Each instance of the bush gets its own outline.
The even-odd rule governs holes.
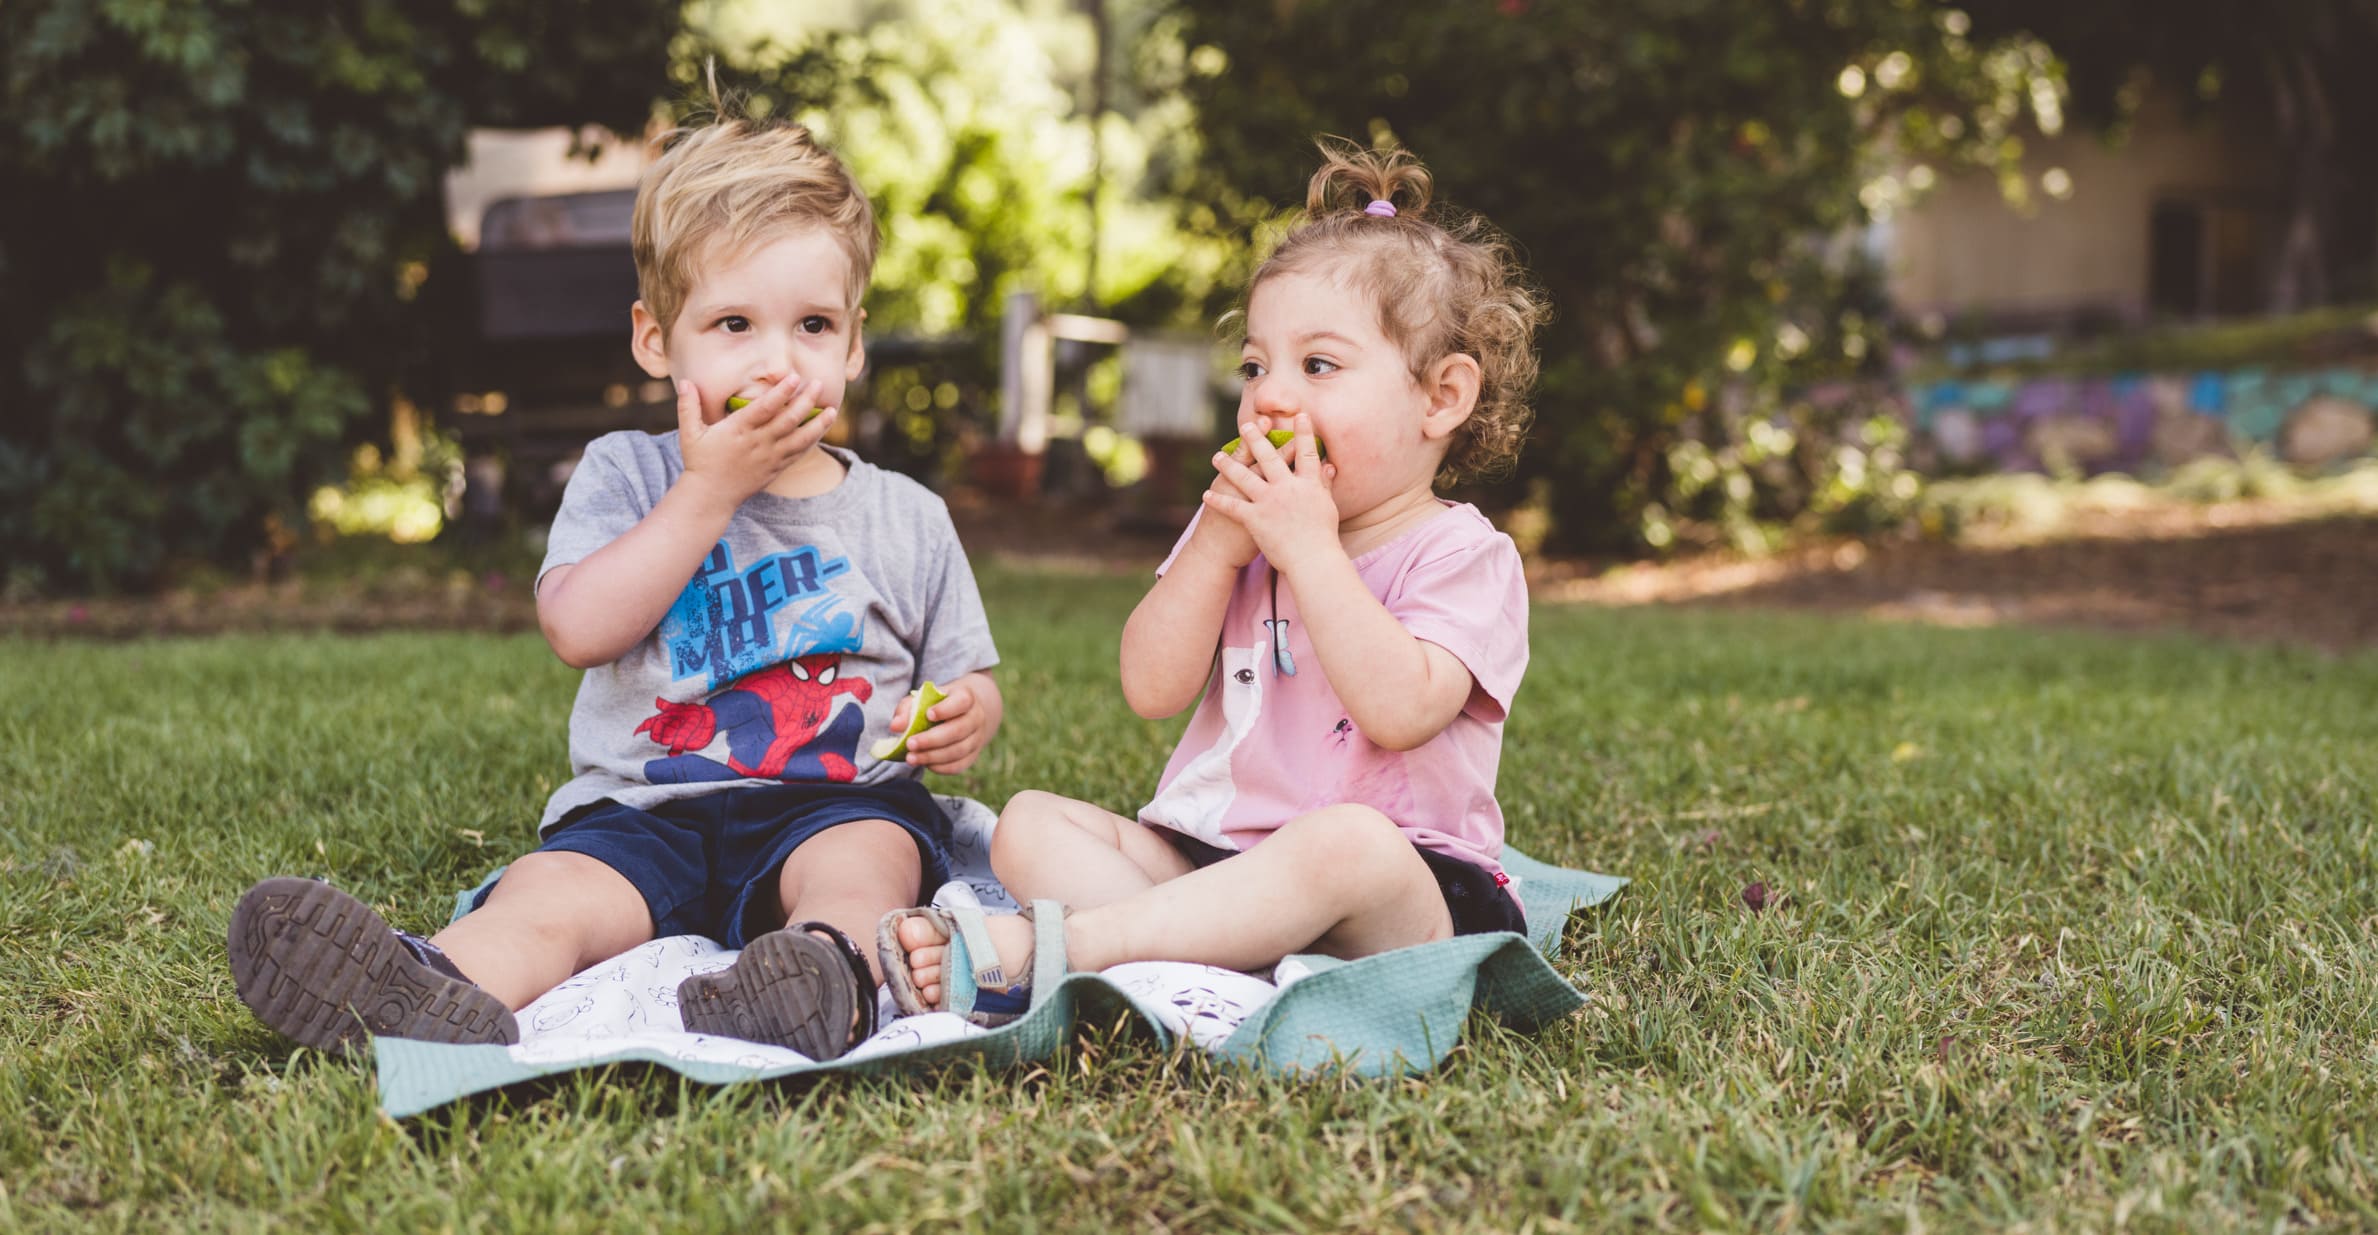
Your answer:
[[[341,475],[350,445],[374,429],[370,416],[402,387],[431,402],[437,380],[427,361],[449,287],[441,176],[462,158],[471,125],[592,124],[639,128],[664,85],[665,46],[676,27],[676,5],[662,1],[487,0],[281,5],[165,0],[18,0],[0,7],[0,75],[9,121],[0,139],[0,325],[23,359],[0,372],[0,538],[10,581],[107,589],[151,585],[178,558],[238,563],[288,542],[315,484]]]

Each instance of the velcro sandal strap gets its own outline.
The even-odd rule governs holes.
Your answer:
[[[1037,1005],[1056,989],[1069,971],[1065,935],[1066,908],[1060,901],[1041,899],[1032,902],[1028,915],[1034,922],[1035,948],[1033,961],[1032,1000]]]
[[[824,936],[841,952],[852,973],[855,987],[857,1025],[851,1041],[855,1045],[872,1037],[876,1030],[878,1013],[875,981],[864,954],[855,941],[842,931],[829,923],[812,920],[793,924],[788,929]]]
[[[1001,988],[1011,984],[988,932],[984,914],[978,906],[959,904],[944,909],[961,937],[975,983],[979,987]]]

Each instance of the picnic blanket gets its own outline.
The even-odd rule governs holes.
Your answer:
[[[1180,1038],[1218,1056],[1284,1072],[1336,1067],[1378,1077],[1434,1069],[1449,1053],[1473,1007],[1524,1033],[1568,1014],[1586,999],[1549,965],[1569,912],[1610,898],[1626,879],[1549,866],[1506,847],[1503,859],[1525,909],[1530,932],[1464,936],[1351,961],[1315,956],[1290,957],[1265,978],[1195,963],[1141,962],[1067,976],[1019,1021],[987,1031],[947,1012],[895,1019],[888,994],[879,991],[882,1029],[843,1056],[820,1064],[788,1049],[684,1031],[676,1006],[676,987],[685,977],[726,967],[736,954],[697,935],[660,938],[579,973],[518,1013],[522,1042],[512,1046],[438,1044],[382,1037],[373,1041],[381,1108],[393,1118],[414,1115],[476,1093],[588,1068],[627,1063],[655,1064],[709,1085],[759,1081],[811,1073],[882,1073],[968,1061],[995,1068],[1055,1054],[1080,1022],[1103,1024],[1134,1016],[1167,1045]],[[996,815],[970,798],[940,797],[953,820],[955,872],[987,909],[1013,908],[1015,903],[989,871],[988,840]],[[476,888],[458,895],[455,916],[466,912]]]

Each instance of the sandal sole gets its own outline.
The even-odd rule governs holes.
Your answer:
[[[750,942],[726,970],[686,978],[678,988],[680,1016],[687,1031],[789,1048],[819,1062],[840,1056],[850,1048],[853,1017],[852,975],[843,957],[829,943],[804,933],[777,930]]]
[[[263,880],[245,893],[231,915],[226,945],[237,994],[262,1023],[300,1044],[327,1052],[352,1052],[374,1035],[441,1043],[512,1044],[520,1040],[516,1020],[502,1001],[480,987],[441,975],[416,961],[388,924],[360,900],[324,882],[286,877]]]

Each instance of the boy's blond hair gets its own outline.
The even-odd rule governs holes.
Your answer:
[[[856,308],[869,282],[879,243],[871,204],[840,160],[817,144],[805,126],[725,117],[708,124],[674,130],[661,138],[665,151],[640,179],[630,234],[641,299],[665,332],[671,329],[694,283],[700,262],[733,260],[782,229],[807,225],[827,228],[849,256],[848,308]]]

